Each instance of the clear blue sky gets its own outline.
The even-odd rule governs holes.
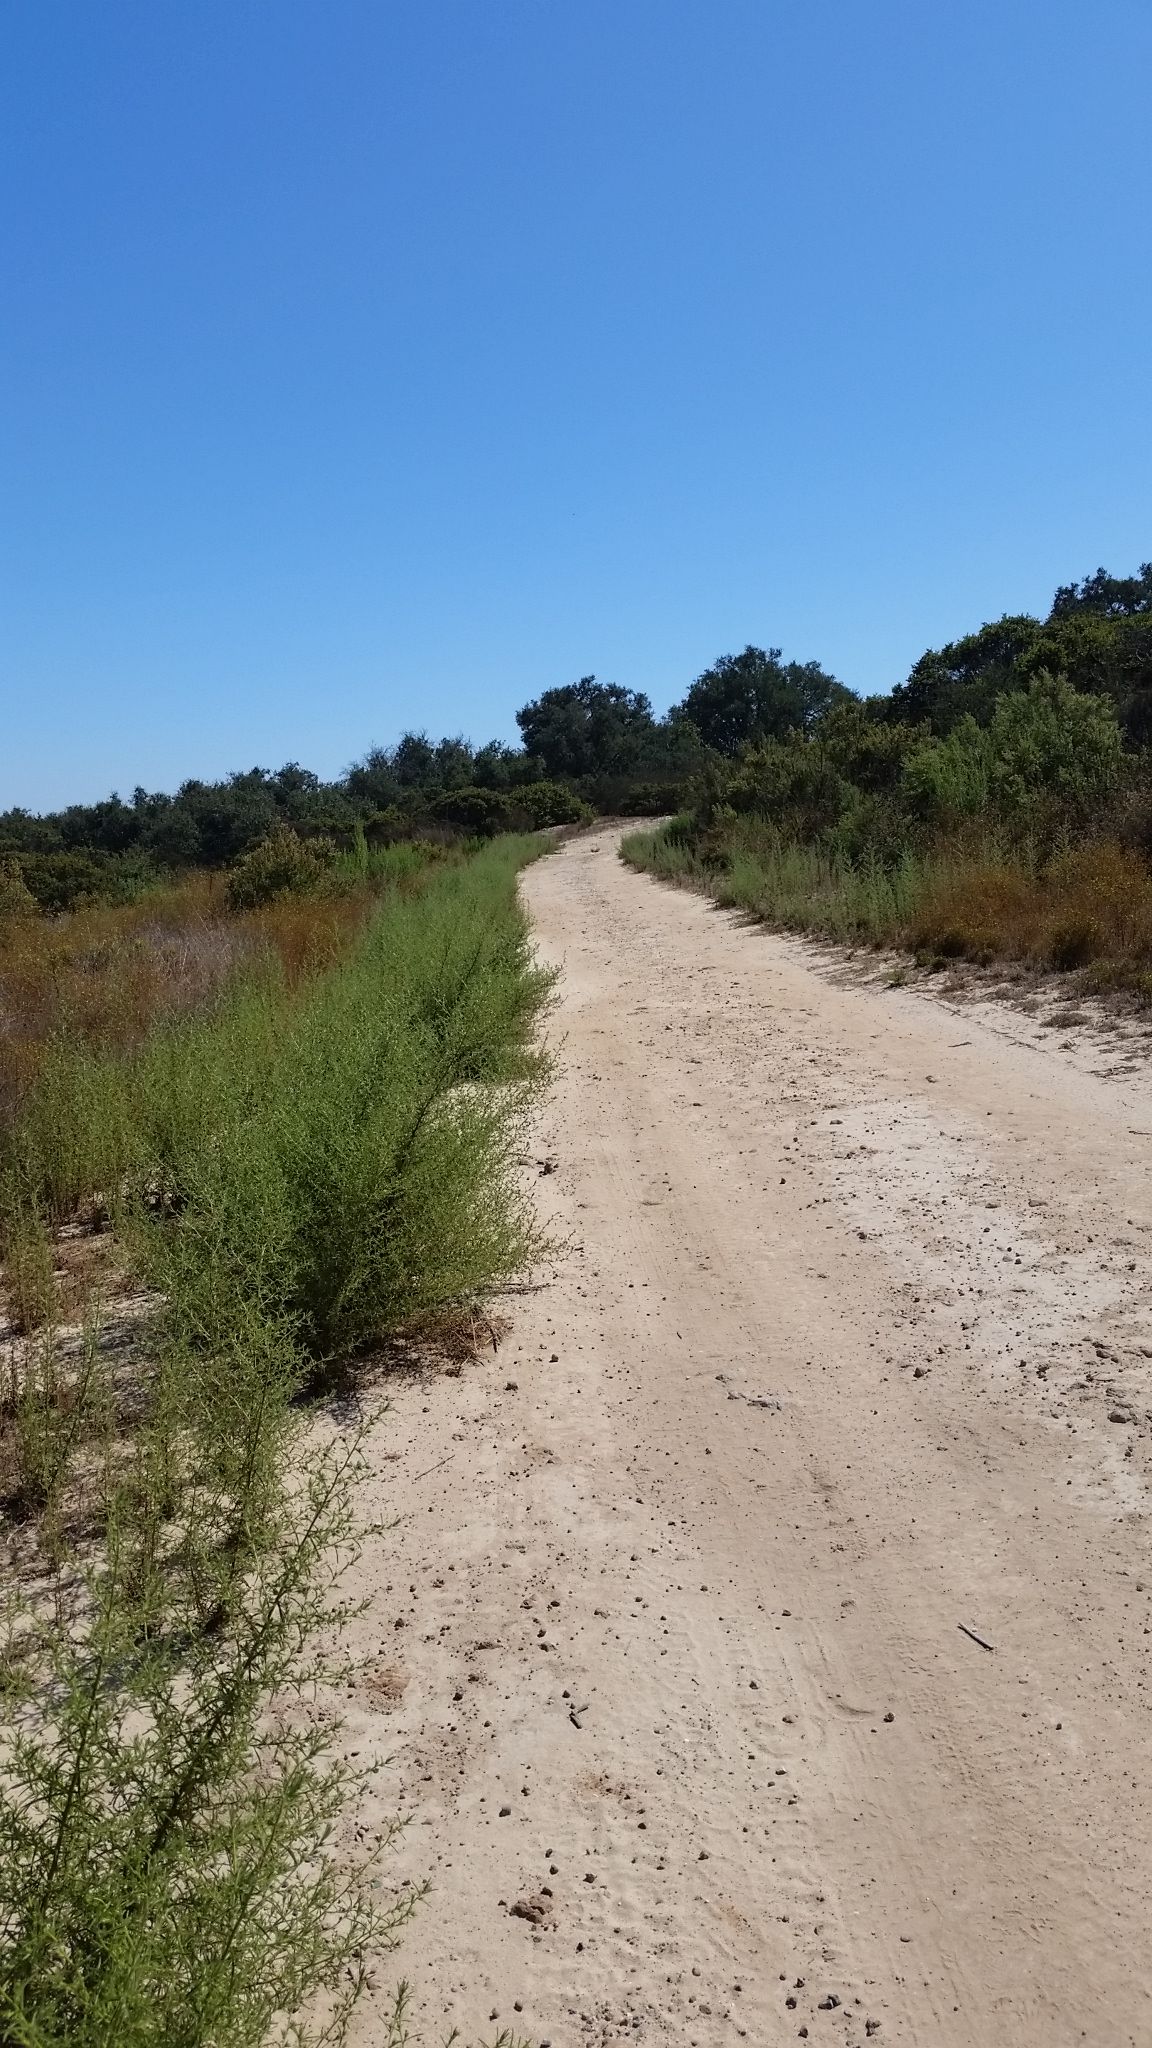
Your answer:
[[[923,650],[1006,610],[1045,610],[1057,582],[1152,556],[1151,6],[1138,0],[513,0],[17,0],[4,10],[0,62],[2,465],[0,803],[50,804],[295,757],[327,774],[408,726],[515,738],[515,706],[585,672],[647,690],[661,710],[716,656],[753,640],[826,665],[861,690],[888,688]]]

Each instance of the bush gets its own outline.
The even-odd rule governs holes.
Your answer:
[[[1064,678],[1041,672],[1026,689],[1001,696],[986,727],[965,715],[944,739],[928,741],[911,752],[904,769],[903,791],[911,813],[928,823],[948,828],[961,818],[993,817],[1020,833],[1041,832],[1051,843],[1097,814],[1120,786],[1123,768],[1121,734],[1111,705],[1103,698],[1075,692]]]
[[[180,1305],[189,1342],[204,1343],[237,1299],[257,1303],[271,1322],[291,1329],[307,1356],[323,1362],[354,1351],[430,1308],[472,1295],[522,1269],[537,1242],[513,1166],[525,1107],[541,1068],[523,1047],[550,983],[530,962],[527,928],[514,893],[522,842],[512,841],[459,868],[438,870],[418,896],[391,901],[347,967],[324,981],[288,1016],[253,1010],[226,1051],[179,1079],[169,1070],[151,1080],[163,1118],[180,1117],[143,1169],[172,1189],[179,1217],[149,1231],[149,1261],[155,1279]]]
[[[10,858],[0,860],[0,929],[11,924],[36,915],[37,904],[26,884],[18,861]]]
[[[509,830],[513,816],[511,800],[504,792],[480,787],[465,787],[437,795],[428,806],[428,814],[436,821],[449,824],[474,837],[489,838]]]
[[[52,913],[64,913],[86,903],[129,903],[157,879],[155,871],[147,857],[134,854],[122,856],[91,851],[20,854],[17,861],[24,884],[40,909]]]
[[[337,856],[337,848],[326,838],[302,839],[288,827],[279,827],[237,859],[229,873],[228,900],[233,911],[251,910],[286,896],[310,894],[324,883]]]
[[[529,831],[590,822],[595,815],[591,807],[566,786],[553,781],[542,780],[524,784],[509,792],[509,803],[518,823]]]

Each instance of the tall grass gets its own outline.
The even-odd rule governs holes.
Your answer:
[[[0,2043],[3,2048],[257,2048],[261,2042],[338,2039],[369,1962],[415,1903],[410,1891],[377,1913],[363,1870],[339,1868],[331,1830],[355,1789],[311,1703],[326,1666],[313,1645],[342,1620],[339,1573],[353,1543],[357,1440],[304,1456],[298,1423],[300,1390],[400,1325],[510,1279],[541,1247],[514,1170],[524,1117],[544,1070],[531,1038],[550,980],[533,965],[514,879],[537,842],[498,842],[474,859],[395,875],[353,951],[294,989],[281,973],[242,978],[199,1016],[168,1018],[135,1046],[64,1043],[45,1062],[8,1147],[5,1175],[9,1257],[22,1245],[31,1297],[42,1281],[46,1229],[70,1205],[109,1204],[127,1258],[164,1304],[126,1352],[93,1316],[79,1334],[29,1310],[0,1410],[11,1563],[18,1570],[0,1715]]]
[[[999,846],[992,834],[939,843],[926,851],[851,857],[837,849],[788,839],[763,820],[737,819],[708,835],[696,834],[687,820],[625,838],[620,853],[631,865],[703,892],[781,928],[812,932],[845,943],[899,947],[932,958],[1023,961],[1049,971],[1080,969],[1091,986],[1126,988],[1152,999],[1152,875],[1136,853],[1105,841],[1081,846],[1044,861]]]
[[[402,845],[384,849],[360,848],[337,861],[325,888],[308,895],[289,895],[237,915],[229,906],[227,876],[201,873],[148,889],[130,903],[90,905],[60,916],[5,916],[0,901],[0,1135],[17,1120],[44,1064],[59,1048],[81,1043],[95,1052],[127,1049],[144,1041],[159,1025],[202,1013],[240,978],[269,973],[291,988],[347,951],[368,919],[381,890],[412,888],[443,848]]]

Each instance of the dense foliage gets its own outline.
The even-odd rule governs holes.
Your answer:
[[[685,812],[664,832],[637,836],[627,857],[672,878],[686,879],[775,922],[878,942],[906,943],[931,957],[1025,957],[1057,968],[1090,967],[1094,978],[1152,993],[1152,565],[1146,563],[1135,577],[1093,576],[1058,590],[1047,620],[1012,615],[924,656],[890,696],[861,701],[834,686],[783,731],[729,725],[726,745],[714,728],[712,753]],[[710,690],[739,666],[728,662],[700,682]]]

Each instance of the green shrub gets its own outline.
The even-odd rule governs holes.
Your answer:
[[[267,1049],[259,1006],[240,1023],[241,1043],[205,1071],[166,1076],[156,1095],[174,1107],[185,1100],[190,1123],[155,1150],[145,1172],[173,1181],[176,1219],[152,1227],[150,1259],[156,1281],[177,1300],[189,1340],[209,1342],[221,1309],[243,1296],[292,1329],[309,1357],[322,1361],[346,1355],[433,1307],[499,1284],[528,1263],[537,1241],[514,1168],[525,1109],[542,1070],[526,1041],[551,982],[531,961],[527,928],[514,891],[518,841],[434,875],[417,897],[391,901],[346,968],[323,981],[285,1020],[276,1011]]]
[[[0,860],[0,928],[36,915],[37,904],[24,879],[19,862],[11,858]]]
[[[523,784],[509,792],[510,808],[519,823],[529,830],[534,830],[590,822],[595,814],[591,806],[563,784],[544,780]]]
[[[474,787],[465,787],[444,792],[432,800],[428,807],[428,815],[435,821],[453,826],[458,830],[474,837],[489,838],[509,830],[513,817],[512,801],[507,793],[493,789]]]
[[[138,854],[117,855],[95,851],[65,851],[21,854],[16,859],[25,886],[40,909],[52,913],[64,913],[86,903],[130,903],[157,880],[157,874],[148,857]]]
[[[325,838],[302,839],[288,827],[279,827],[244,854],[233,864],[228,881],[228,900],[231,908],[238,911],[253,909],[285,896],[311,893],[325,882],[337,857],[337,850],[333,842]]]

